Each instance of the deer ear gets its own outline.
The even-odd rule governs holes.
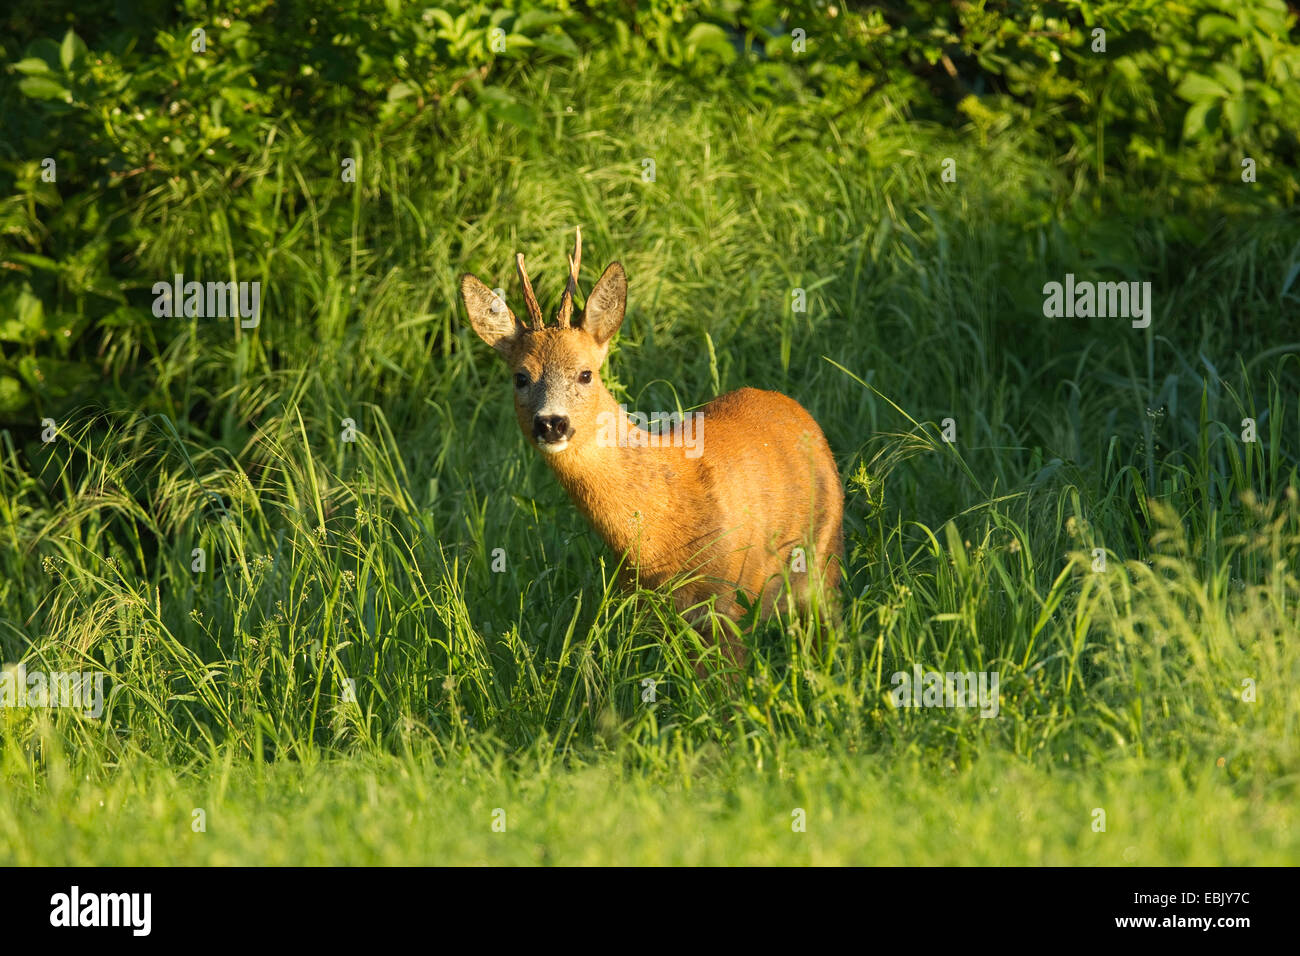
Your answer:
[[[627,292],[627,280],[622,266],[616,262],[607,267],[586,300],[581,326],[600,345],[606,345],[621,326],[625,312]]]
[[[465,274],[460,279],[460,289],[473,329],[482,340],[504,356],[512,349],[525,329],[506,304],[504,300],[473,275]]]

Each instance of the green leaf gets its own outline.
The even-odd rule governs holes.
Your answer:
[[[726,31],[717,25],[709,23],[697,23],[687,34],[684,44],[689,58],[693,59],[705,53],[714,55],[726,62],[735,60],[736,52]]]
[[[34,268],[52,272],[59,272],[62,268],[58,262],[45,256],[14,251],[6,254],[6,259],[13,262],[23,263]]]
[[[536,130],[536,120],[532,112],[522,105],[494,105],[489,112],[493,118],[525,130]]]
[[[1244,97],[1235,97],[1226,101],[1223,105],[1224,116],[1227,122],[1229,131],[1234,138],[1240,136],[1247,127],[1249,119],[1249,103]]]
[[[30,57],[19,61],[14,64],[14,69],[26,75],[44,74],[52,72],[49,65],[45,60],[35,57]]]
[[[563,33],[545,34],[533,38],[533,43],[539,49],[555,55],[571,58],[577,57],[580,53],[579,49],[572,39]]]
[[[87,46],[73,30],[69,29],[63,39],[60,49],[60,61],[65,71],[69,71],[87,52]]]
[[[518,103],[514,96],[500,87],[488,86],[480,91],[479,98],[485,107],[488,114],[495,119],[526,130],[535,130],[537,125],[534,113],[523,105]]]
[[[0,416],[7,417],[15,414],[24,408],[31,401],[20,380],[9,375],[0,375]]]
[[[564,21],[567,17],[561,13],[550,11],[545,11],[534,8],[526,11],[515,20],[511,32],[529,34],[539,32],[546,27],[556,23]]]
[[[1189,109],[1184,118],[1183,131],[1183,136],[1185,140],[1193,141],[1199,138],[1206,132],[1209,110],[1217,105],[1217,101],[1212,99],[1205,99],[1194,103]]]
[[[59,398],[69,396],[94,381],[97,376],[92,368],[83,363],[48,357],[39,358],[32,355],[27,355],[18,360],[17,370],[30,389],[49,397]]]
[[[496,55],[517,59],[522,58],[525,51],[536,46],[535,39],[522,34],[512,33],[505,36],[504,51]]]
[[[59,45],[49,38],[43,37],[29,44],[25,52],[28,58],[39,58],[46,62],[52,72],[60,65],[61,54]]]
[[[438,8],[429,8],[424,11],[424,15],[427,19],[435,21],[445,30],[451,30],[454,25],[453,17],[445,10]]]
[[[46,330],[50,341],[61,356],[66,358],[73,345],[90,322],[90,317],[83,313],[59,312],[48,316],[45,323]]]
[[[20,81],[19,86],[24,95],[36,99],[61,99],[66,101],[71,99],[70,92],[61,84],[45,76],[29,76]]]
[[[1217,78],[1231,94],[1240,94],[1244,88],[1243,80],[1239,72],[1229,64],[1223,63],[1217,63],[1213,65],[1212,70]]]
[[[1189,73],[1184,78],[1177,88],[1176,93],[1179,97],[1189,101],[1196,101],[1208,97],[1226,98],[1229,94],[1228,90],[1211,78],[1201,74]]]
[[[30,286],[24,283],[14,302],[5,310],[7,314],[0,318],[0,340],[25,345],[32,345],[40,338],[45,326],[44,307],[42,301],[31,292]]]
[[[1216,39],[1220,37],[1235,37],[1240,35],[1240,29],[1234,19],[1218,14],[1208,14],[1200,18],[1197,24],[1197,35],[1199,39]]]

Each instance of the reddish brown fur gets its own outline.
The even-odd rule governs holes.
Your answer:
[[[833,456],[818,424],[800,404],[781,393],[745,388],[717,397],[703,409],[702,455],[692,458],[682,446],[651,447],[649,441],[620,444],[597,440],[602,413],[621,419],[630,434],[638,432],[598,377],[611,337],[621,322],[626,287],[621,268],[613,264],[593,289],[580,323],[572,327],[526,328],[505,308],[488,309],[496,297],[472,276],[462,278],[462,291],[476,331],[502,355],[513,373],[524,375],[532,384],[516,391],[516,414],[526,438],[538,448],[571,498],[616,555],[626,555],[631,573],[646,587],[671,585],[678,610],[696,617],[711,597],[716,610],[737,620],[745,612],[735,592],[761,599],[764,614],[770,613],[788,576],[796,602],[806,607],[814,588],[832,602],[840,577],[843,490]],[[562,411],[573,431],[566,444],[539,442],[534,436],[534,415]],[[797,546],[805,549],[807,573],[792,569],[792,552]],[[582,371],[592,371],[590,384],[579,383]],[[731,646],[733,660],[744,652]]]

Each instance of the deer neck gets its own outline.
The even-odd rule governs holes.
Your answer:
[[[702,506],[701,458],[696,450],[640,427],[602,386],[599,398],[596,433],[561,454],[544,456],[564,488],[608,546],[620,555],[627,553],[635,566],[647,570],[663,562],[671,549],[672,531],[683,523],[690,523],[692,514]]]

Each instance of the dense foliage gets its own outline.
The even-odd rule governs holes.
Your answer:
[[[20,0],[0,12],[0,668],[104,674],[104,711],[0,706],[0,862],[674,862],[1287,863],[1300,856],[1300,653],[1295,610],[1300,601],[1300,28],[1280,0],[875,3],[606,0],[422,6],[395,2]],[[586,236],[582,290],[615,258],[627,267],[630,306],[601,378],[629,408],[691,408],[740,385],[779,389],[804,403],[824,429],[846,482],[846,577],[837,621],[770,621],[744,637],[753,653],[738,674],[714,658],[661,593],[616,589],[611,556],[517,432],[508,373],[466,326],[455,277],[470,270],[518,302],[512,255],[525,251],[544,308],[557,301],[574,225]],[[896,706],[891,674],[997,672],[999,716]],[[175,277],[261,283],[261,320],[156,314],[157,291]],[[1150,284],[1150,323],[1049,311],[1043,289],[1068,277]],[[510,835],[489,830],[495,809],[509,808]],[[197,808],[211,811],[208,832],[189,829]]]
[[[545,117],[531,101],[520,77],[557,62],[596,59],[611,69],[679,72],[702,92],[737,92],[757,109],[793,106],[806,121],[789,135],[824,142],[839,116],[886,105],[891,112],[951,126],[980,143],[1010,127],[1034,132],[1073,178],[1163,194],[1174,212],[1206,188],[1236,178],[1243,158],[1252,158],[1269,186],[1240,199],[1289,204],[1300,190],[1300,46],[1294,18],[1280,0],[1243,4],[1235,0],[850,4],[553,0],[443,8],[395,2],[328,4],[252,0],[235,8],[191,0],[181,3],[18,3],[0,21],[0,108],[4,132],[0,145],[0,422],[30,428],[87,400],[174,409],[156,365],[171,343],[170,327],[150,314],[151,285],[187,259],[240,276],[265,272],[263,213],[283,184],[268,172],[277,141],[294,143],[300,174],[323,188],[338,177],[339,158],[367,143],[418,142],[423,149],[443,150],[469,127],[515,130],[540,142],[564,133],[563,117]],[[228,194],[219,232],[176,242],[165,226],[181,208]],[[377,200],[389,187],[373,179]]]

